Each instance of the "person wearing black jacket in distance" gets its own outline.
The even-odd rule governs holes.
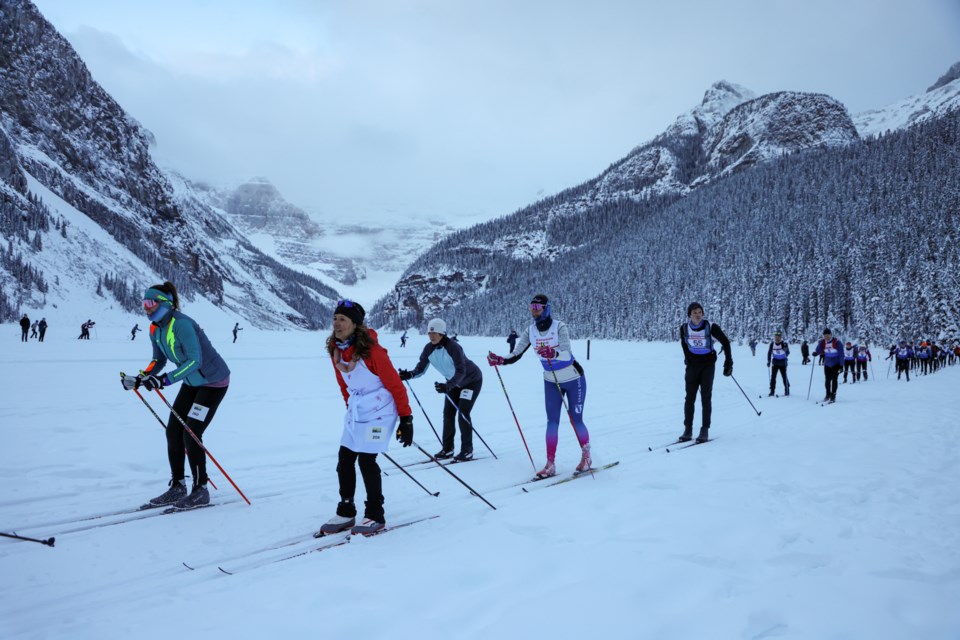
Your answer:
[[[704,318],[703,306],[693,301],[688,307],[688,321],[680,325],[680,342],[684,354],[686,393],[684,409],[684,431],[677,441],[684,442],[692,439],[692,429],[697,391],[699,390],[702,404],[702,426],[696,439],[698,443],[709,441],[709,429],[711,425],[712,399],[712,392],[717,354],[713,348],[713,340],[719,341],[725,354],[723,376],[731,376],[733,369],[732,351],[730,341],[717,324],[708,322]]]
[[[459,343],[447,336],[446,324],[442,319],[436,318],[429,322],[427,332],[430,342],[424,347],[417,365],[411,372],[400,368],[398,372],[401,380],[405,381],[422,376],[428,365],[433,365],[446,380],[435,384],[436,392],[448,395],[451,401],[444,402],[442,448],[434,457],[440,459],[453,458],[459,462],[472,460],[473,455],[471,411],[482,387],[482,373],[475,363],[468,359]],[[458,412],[461,438],[460,452],[453,456],[455,429],[454,425]]]

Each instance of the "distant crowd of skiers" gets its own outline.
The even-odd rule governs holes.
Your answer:
[[[869,364],[872,360],[872,355],[867,344],[858,344],[851,341],[842,342],[832,334],[829,328],[824,330],[822,339],[818,341],[813,355],[819,357],[818,364],[824,366],[826,395],[824,402],[835,402],[837,386],[841,371],[843,375],[843,383],[869,380]],[[916,349],[912,341],[901,340],[896,344],[891,345],[886,359],[895,362],[898,381],[904,373],[908,382],[910,371],[919,369],[921,374],[933,373],[940,368],[960,362],[960,342],[955,342],[952,348],[932,341],[921,341]],[[768,347],[767,364],[771,369],[769,396],[776,393],[776,380],[779,372],[783,380],[785,395],[789,395],[790,387],[786,372],[789,345],[782,339],[782,331],[775,331],[774,338]],[[805,339],[801,346],[802,366],[811,362],[809,344]],[[755,338],[750,340],[749,345],[755,357],[758,342]]]

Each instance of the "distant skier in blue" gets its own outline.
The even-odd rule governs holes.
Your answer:
[[[911,362],[914,356],[913,349],[904,340],[900,340],[899,345],[895,351],[897,372],[897,379],[900,380],[902,372],[906,374],[906,381],[910,381],[909,375]]]
[[[771,368],[770,391],[769,395],[774,397],[776,388],[777,372],[781,374],[785,390],[784,395],[789,397],[790,387],[787,376],[787,363],[790,351],[789,346],[786,342],[782,340],[782,332],[778,330],[774,334],[774,339],[769,345],[767,357],[767,366]]]
[[[680,341],[684,356],[686,393],[684,408],[684,431],[677,441],[684,442],[692,439],[692,429],[695,410],[696,396],[699,389],[702,407],[702,422],[696,441],[700,443],[708,441],[712,412],[712,392],[717,354],[713,347],[714,339],[721,344],[721,351],[725,352],[723,376],[731,376],[733,369],[731,343],[719,326],[704,319],[704,311],[701,303],[693,302],[687,308],[688,320],[680,326]]]
[[[843,352],[843,383],[848,383],[848,372],[853,379],[853,383],[856,383],[855,361],[857,350],[857,345],[855,345],[848,340],[845,344]]]
[[[836,394],[840,372],[843,366],[843,348],[839,340],[832,336],[830,328],[825,328],[823,332],[823,338],[818,344],[814,354],[823,357],[826,394],[823,402],[832,403],[836,401]]]

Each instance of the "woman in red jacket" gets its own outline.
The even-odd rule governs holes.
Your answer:
[[[397,439],[406,447],[413,443],[412,414],[405,389],[385,349],[378,344],[376,332],[363,325],[365,312],[362,306],[350,300],[340,300],[334,312],[333,331],[326,344],[347,408],[345,417],[337,468],[341,501],[337,505],[336,516],[322,526],[318,536],[352,529],[353,534],[369,534],[384,528],[385,520],[380,469],[376,461],[377,454],[386,452],[398,417]],[[358,461],[366,492],[364,521],[356,526],[356,508],[354,504],[356,485],[356,467]]]

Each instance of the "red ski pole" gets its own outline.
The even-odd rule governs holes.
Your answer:
[[[157,394],[168,407],[171,412],[183,426],[186,431],[203,450],[205,453],[223,474],[246,502],[249,506],[251,503],[232,479],[222,467],[208,449],[204,446],[202,442],[189,427],[183,418],[178,414],[160,391],[159,389],[155,389]]]
[[[510,409],[521,436],[522,440],[535,473],[536,473],[537,469],[530,452],[523,433],[513,407],[501,376],[497,365],[493,365],[499,379]]]

